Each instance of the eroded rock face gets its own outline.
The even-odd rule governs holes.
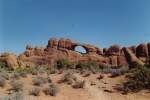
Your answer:
[[[136,56],[139,57],[148,57],[148,49],[146,44],[141,44],[137,46],[136,51]]]
[[[144,64],[141,60],[136,57],[136,55],[134,55],[130,49],[125,47],[123,48],[125,55],[125,56],[127,60],[127,62],[131,65],[135,64],[136,63],[143,65]]]
[[[65,48],[66,46],[65,47],[65,42],[66,42],[64,38],[61,38],[58,42],[58,48]]]
[[[109,47],[107,51],[106,50],[106,55],[109,56],[116,55],[114,56],[119,56],[120,54],[120,48],[121,50],[120,46],[116,45],[112,45],[111,47],[110,45],[110,49]]]
[[[83,45],[83,46],[87,52],[88,53],[96,53],[97,52],[97,48],[89,44],[87,44]]]
[[[48,42],[47,46],[45,48],[33,47],[29,46],[29,44],[26,48],[26,51],[18,56],[18,58],[15,56],[10,54],[6,56],[7,55],[0,56],[0,60],[1,60],[5,61],[10,68],[15,68],[18,66],[22,66],[26,67],[31,66],[36,66],[40,65],[53,66],[57,59],[67,59],[71,61],[72,62],[92,61],[96,61],[98,64],[108,66],[129,66],[133,64],[133,63],[137,63],[144,64],[148,56],[150,57],[150,43],[146,44],[141,44],[137,46],[126,47],[122,48],[121,47],[117,45],[113,45],[108,48],[99,48],[95,46],[88,44],[81,44],[73,41],[69,39],[66,39],[62,38],[58,40],[55,38],[51,38]],[[77,46],[80,46],[84,48],[86,50],[86,54],[83,54],[75,51],[75,47]]]
[[[5,62],[8,68],[9,67],[11,69],[15,69],[19,67],[17,59],[17,56],[13,54],[5,54],[7,55],[2,55],[0,56],[0,60]]]
[[[128,48],[131,50],[135,55],[136,53],[136,46],[132,46]]]
[[[48,42],[47,48],[56,48],[57,50],[58,42],[56,38],[51,38]]]

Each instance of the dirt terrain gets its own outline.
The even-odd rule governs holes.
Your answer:
[[[39,96],[34,96],[30,95],[28,91],[33,87],[32,78],[37,76],[35,75],[29,75],[25,78],[22,78],[22,77],[18,80],[22,81],[24,86],[23,91],[23,96],[22,100],[79,100],[77,99],[84,100],[149,100],[150,96],[150,93],[146,92],[148,91],[141,91],[137,93],[132,93],[125,95],[122,94],[114,89],[112,88],[119,84],[124,80],[124,76],[120,76],[115,78],[111,78],[110,79],[109,74],[104,74],[104,78],[100,80],[97,79],[97,78],[100,74],[101,73],[95,74],[91,74],[91,75],[87,77],[82,77],[85,76],[77,73],[75,75],[78,79],[83,80],[87,81],[86,82],[83,88],[75,89],[70,86],[70,85],[63,83],[58,83],[58,81],[62,78],[63,74],[64,73],[60,74],[56,73],[58,74],[51,74],[50,76],[52,80],[53,83],[56,84],[57,87],[59,87],[59,91],[57,95],[55,96],[48,96],[46,95],[41,91]],[[8,89],[10,88],[9,84],[5,84],[7,85],[3,88],[0,88],[0,100],[9,100],[7,99],[6,98],[9,93]],[[39,88],[43,89],[46,85],[45,83],[43,86],[39,86]],[[46,77],[46,74],[41,74],[41,76]],[[9,83],[8,81],[7,83]]]

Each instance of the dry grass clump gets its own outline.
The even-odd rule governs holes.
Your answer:
[[[6,83],[6,79],[0,76],[0,87],[4,87]]]
[[[40,94],[40,88],[36,87],[33,87],[31,91],[30,90],[30,95],[37,96],[41,95]]]
[[[83,88],[85,84],[85,83],[84,79],[83,81],[79,80],[81,81],[77,80],[79,81],[75,81],[75,83],[71,86],[76,89],[81,88]]]
[[[67,73],[63,76],[59,82],[60,83],[62,83],[73,84],[77,79],[73,74],[68,72],[69,73]]]
[[[47,80],[47,79],[43,77],[39,76],[38,76],[34,78],[33,77],[32,83],[33,81],[33,85],[40,86],[48,81]]]
[[[52,79],[49,77],[47,77],[47,79],[48,83],[52,83]]]
[[[10,76],[11,79],[16,80],[20,79],[20,77],[19,73],[13,72],[15,73],[11,73],[13,74]]]
[[[92,72],[94,74],[100,71],[100,69],[98,63],[95,61],[88,61],[84,62],[80,62],[76,65],[76,69],[80,71],[81,73],[81,74],[88,71]]]
[[[110,73],[112,75],[110,76],[111,78],[116,77],[122,75],[123,75],[129,71],[129,67],[127,66],[116,66],[112,67],[108,66],[103,67],[105,66],[102,67],[101,65],[101,68],[102,72],[108,74],[106,73]]]
[[[85,84],[85,81],[83,80],[79,80],[74,74],[70,73],[66,73],[59,82],[60,83],[66,83],[70,85],[72,85],[73,88],[83,88]]]
[[[12,90],[16,92],[24,90],[23,89],[23,82],[16,80],[12,80],[10,83],[11,87],[11,91]]]
[[[59,90],[57,86],[56,88],[56,85],[52,84],[48,84],[50,85],[43,90],[43,91],[46,95],[55,96],[57,95],[55,94],[57,94]]]
[[[6,79],[7,80],[9,80],[9,74],[6,72],[0,72],[0,77],[2,77]]]
[[[25,100],[24,96],[22,92],[13,92],[13,93],[3,98],[2,100]]]
[[[27,73],[26,72],[22,72],[20,73],[19,73],[21,77],[26,78],[27,77]]]

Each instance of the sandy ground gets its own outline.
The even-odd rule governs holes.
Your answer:
[[[98,74],[93,74],[88,77],[82,77],[82,75],[76,74],[75,75],[82,80],[86,80],[86,83],[83,89],[75,89],[73,88],[69,85],[62,83],[63,84],[58,84],[58,80],[62,77],[62,74],[52,74],[51,77],[54,83],[58,86],[60,91],[59,92],[57,95],[58,96],[47,96],[42,92],[41,91],[40,96],[33,96],[29,95],[29,91],[33,86],[32,81],[32,77],[36,77],[32,75],[28,75],[28,77],[26,78],[22,78],[19,80],[23,81],[24,85],[24,97],[26,97],[22,100],[79,100],[77,99],[82,100],[150,100],[150,93],[149,93],[146,91],[141,91],[137,93],[127,94],[129,95],[124,95],[117,91],[112,88],[115,86],[121,83],[124,78],[123,76],[114,78],[109,78],[108,75],[103,75],[105,76],[104,79],[100,80],[99,80],[96,78],[100,75]],[[4,99],[5,95],[9,94],[7,90],[11,87],[8,84],[4,87],[6,88],[0,88],[0,100],[6,100],[8,99]],[[105,90],[109,90],[113,91],[113,93],[105,92],[103,91]],[[43,86],[39,88],[43,89],[45,87]],[[95,85],[91,85],[92,82]]]

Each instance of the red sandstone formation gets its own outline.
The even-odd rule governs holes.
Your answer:
[[[4,60],[9,66],[10,67],[16,68],[18,66],[26,67],[27,66],[34,66],[43,65],[52,66],[55,62],[56,60],[61,59],[67,59],[71,61],[72,62],[89,61],[92,60],[96,61],[98,64],[110,66],[129,66],[136,62],[143,64],[144,64],[147,58],[150,57],[150,43],[146,44],[141,44],[137,46],[126,47],[122,48],[121,47],[117,45],[113,45],[108,48],[99,48],[89,44],[81,44],[73,41],[69,39],[66,39],[62,38],[58,40],[56,38],[52,38],[48,41],[48,45],[44,48],[34,47],[36,48],[34,48],[28,45],[26,48],[26,50],[24,53],[20,54],[18,58],[14,56],[6,56],[0,57],[0,60]],[[84,54],[80,53],[75,51],[75,47],[76,47],[79,46],[83,47],[86,51],[86,53]],[[9,61],[12,61],[10,64]]]

